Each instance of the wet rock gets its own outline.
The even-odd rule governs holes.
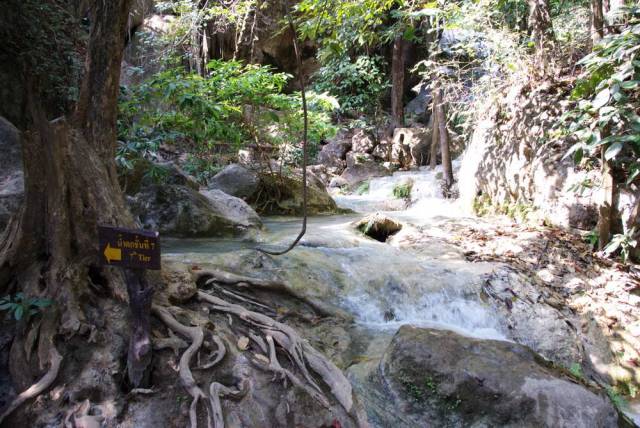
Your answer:
[[[0,116],[0,220],[0,232],[3,231],[12,215],[17,212],[21,205],[23,200],[24,190],[24,182],[22,162],[22,153],[19,130],[12,124],[4,118]]]
[[[385,242],[389,237],[394,235],[402,229],[402,224],[395,220],[380,213],[377,213],[367,216],[355,224],[356,228],[366,235],[381,242]]]
[[[254,195],[258,189],[259,181],[259,177],[257,173],[244,166],[237,164],[230,164],[212,178],[208,185],[209,189],[217,189],[227,194],[238,198],[247,199]]]
[[[609,400],[566,378],[540,362],[540,358],[527,347],[509,342],[473,339],[448,331],[403,326],[394,337],[380,364],[381,381],[389,388],[388,398],[407,421],[416,421],[415,426],[422,426],[426,420],[435,426],[494,426],[517,427],[562,426],[581,427],[616,427],[617,415]]]
[[[431,130],[428,128],[395,128],[394,133],[392,147],[391,160],[396,163],[405,168],[427,165],[431,143]]]
[[[367,154],[371,154],[376,145],[372,138],[363,130],[359,130],[353,135],[352,140],[352,148],[353,152],[358,153]]]
[[[347,167],[340,177],[347,182],[349,186],[353,186],[359,183],[371,179],[369,178],[391,175],[391,171],[376,162],[371,155],[361,154],[353,154],[348,158],[351,165]]]
[[[190,187],[170,184],[149,186],[128,200],[133,214],[139,217],[141,223],[147,229],[157,230],[165,235],[183,237],[197,237],[236,235],[240,235],[261,225],[260,219],[253,209],[240,199],[226,194],[218,190],[204,191],[200,193]]]
[[[339,176],[332,178],[329,184],[329,187],[334,188],[338,187],[342,187],[348,185],[348,182],[343,178]]]

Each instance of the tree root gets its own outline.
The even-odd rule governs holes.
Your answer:
[[[209,394],[210,404],[213,414],[213,428],[225,428],[224,420],[220,398],[226,398],[241,399],[246,395],[249,389],[249,381],[245,378],[241,380],[239,389],[233,389],[225,386],[217,382],[212,382],[209,388]]]
[[[49,355],[50,367],[46,374],[36,383],[18,395],[10,404],[0,417],[0,426],[7,416],[8,416],[26,401],[37,396],[47,389],[55,380],[59,372],[63,358],[54,346],[50,347]]]
[[[307,304],[312,308],[320,315],[325,317],[336,316],[345,317],[345,314],[338,312],[327,307],[321,303],[302,295],[289,287],[286,283],[279,281],[248,277],[216,269],[214,270],[199,271],[195,281],[200,287],[214,283],[237,286],[246,286],[267,291],[274,291],[289,295]]]
[[[303,388],[308,391],[313,390],[312,396],[327,407],[329,401],[320,388],[312,378],[307,367],[307,363],[322,379],[330,388],[333,395],[342,406],[348,414],[354,414],[353,398],[351,385],[340,370],[300,337],[296,331],[287,325],[280,323],[265,315],[248,310],[241,306],[229,303],[215,296],[199,291],[197,295],[200,300],[210,304],[212,308],[223,313],[232,314],[251,325],[260,329],[267,338],[271,357],[269,368],[284,374],[294,383],[296,382],[285,373],[275,358],[274,340],[286,351],[301,372],[308,383]]]
[[[201,347],[204,341],[204,331],[202,327],[189,327],[182,324],[173,317],[166,308],[156,305],[152,305],[152,312],[172,330],[190,339],[191,343],[182,355],[179,364],[179,374],[182,384],[193,399],[190,408],[190,427],[197,428],[197,405],[200,399],[207,399],[206,395],[194,380],[190,367],[190,363],[193,357]],[[208,414],[208,426],[212,428],[212,414],[210,406],[206,406]]]

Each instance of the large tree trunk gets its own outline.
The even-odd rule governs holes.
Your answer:
[[[405,52],[404,45],[405,45],[403,37],[400,35],[394,39],[392,58],[392,79],[391,100],[392,122],[392,127],[393,129],[404,126],[404,106],[403,102],[405,69]]]
[[[543,76],[548,75],[550,65],[551,51],[555,39],[552,24],[549,4],[549,0],[528,0],[529,10],[529,29],[536,48],[536,62]]]
[[[591,30],[592,42],[594,46],[604,37],[604,19],[603,4],[603,0],[591,0]]]
[[[55,118],[52,108],[44,102],[43,89],[36,78],[27,80],[25,123],[29,124],[22,134],[25,198],[21,211],[9,224],[0,239],[0,294],[22,291],[27,296],[52,298],[57,310],[45,311],[38,346],[39,364],[29,363],[29,355],[22,339],[16,337],[11,350],[12,374],[17,387],[22,387],[41,374],[54,345],[54,336],[60,333],[69,338],[96,328],[87,318],[86,303],[97,299],[90,286],[126,302],[127,292],[121,273],[111,269],[103,270],[99,268],[97,225],[133,226],[134,222],[125,203],[118,181],[115,163],[117,104],[120,70],[131,0],[96,1],[92,3],[89,21],[91,25],[88,43],[80,52],[85,52],[85,66],[77,104],[66,116]],[[29,65],[15,63],[16,74],[26,69],[26,76],[37,76],[37,70],[29,70]],[[101,384],[96,387],[117,391],[118,386],[113,379],[111,385]],[[119,317],[113,313],[109,319],[101,321],[108,323]],[[57,60],[58,51],[50,54]]]

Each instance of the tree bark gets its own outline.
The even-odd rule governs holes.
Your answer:
[[[401,34],[394,39],[392,58],[392,78],[391,101],[392,125],[392,130],[396,128],[404,126],[404,108],[403,101],[405,69],[405,57],[404,40]]]
[[[449,143],[449,136],[446,124],[446,116],[443,101],[444,96],[442,88],[437,87],[434,96],[434,101],[436,108],[436,112],[441,153],[442,157],[443,172],[445,185],[447,189],[450,188],[453,183],[453,175]]]
[[[432,107],[432,140],[430,150],[430,168],[435,169],[437,165],[437,159],[438,145],[440,144],[439,135],[439,131],[437,109],[437,98],[436,93],[437,89],[434,84]]]
[[[20,212],[9,224],[0,238],[0,294],[19,290],[27,296],[52,298],[60,309],[61,318],[48,320],[61,328],[51,328],[51,336],[60,333],[71,336],[87,327],[82,302],[89,292],[87,284],[97,277],[109,294],[123,301],[128,299],[121,273],[111,269],[101,270],[99,266],[97,224],[133,227],[134,221],[127,208],[117,177],[115,162],[117,106],[120,72],[129,11],[132,0],[96,0],[91,5],[90,23],[91,27],[87,45],[78,50],[84,53],[85,66],[77,103],[68,115],[51,120],[49,107],[43,102],[42,87],[33,79],[27,81],[26,129],[22,132],[23,161],[25,182],[25,199]],[[40,341],[37,355],[49,355],[53,342],[52,338]],[[25,352],[15,345],[11,351],[14,359]],[[26,64],[16,63],[16,73],[21,73]],[[27,69],[26,75],[38,75]],[[50,52],[53,57],[60,53]]]
[[[612,174],[610,162],[605,159],[605,146],[602,146],[601,151],[602,172],[601,197],[599,209],[598,230],[598,239],[599,249],[602,251],[609,242],[611,231],[611,224],[613,199],[614,179]]]
[[[591,30],[592,42],[594,46],[604,37],[604,19],[603,4],[603,0],[591,0]]]
[[[555,37],[554,36],[549,5],[549,0],[528,0],[529,12],[529,29],[536,48],[536,62],[544,77],[548,74],[552,49]]]

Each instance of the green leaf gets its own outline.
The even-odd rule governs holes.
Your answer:
[[[604,154],[606,160],[610,160],[614,158],[619,154],[623,147],[623,143],[621,142],[615,142],[609,146],[605,152],[605,156]]]
[[[21,320],[24,312],[24,308],[22,305],[18,305],[20,306],[17,306],[14,313],[14,317],[17,321]]]
[[[594,109],[599,109],[606,105],[609,102],[611,94],[609,88],[605,88],[597,94],[592,104]]]

